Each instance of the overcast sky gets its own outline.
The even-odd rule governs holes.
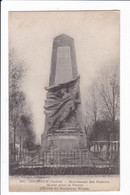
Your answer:
[[[83,104],[87,95],[86,90],[91,84],[93,80],[96,76],[98,71],[103,67],[113,64],[119,64],[119,57],[120,49],[119,51],[120,39],[119,31],[120,27],[119,25],[120,21],[119,12],[117,11],[92,11],[80,12],[74,11],[76,12],[10,12],[9,17],[9,44],[10,48],[14,48],[18,57],[22,59],[25,63],[27,67],[27,71],[24,79],[23,86],[23,90],[26,95],[28,103],[30,106],[32,111],[34,124],[34,129],[37,136],[37,140],[41,141],[40,140],[41,135],[44,130],[44,123],[45,117],[43,112],[43,108],[46,95],[45,87],[48,86],[49,80],[51,62],[52,46],[54,37],[64,33],[73,38],[75,43],[76,56],[77,60],[78,71],[81,77],[80,85]]]

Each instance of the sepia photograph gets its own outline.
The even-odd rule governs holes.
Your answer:
[[[8,74],[9,86],[9,169],[9,190],[12,192],[19,192],[76,191],[120,191],[120,10],[108,11],[10,11],[8,14],[9,25],[8,26],[9,47],[8,51],[9,55],[8,58],[9,70]]]

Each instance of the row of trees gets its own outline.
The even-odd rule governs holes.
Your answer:
[[[93,140],[97,141],[98,140],[119,140],[119,119],[120,113],[119,115],[120,107],[120,91],[119,66],[117,65],[115,66],[107,66],[109,67],[103,69],[98,75],[93,83],[88,90],[87,96],[86,107],[86,117],[87,131],[89,141]]]
[[[26,97],[22,89],[22,82],[25,72],[25,67],[24,62],[18,59],[15,53],[14,49],[11,49],[9,53],[9,151],[11,163],[16,161],[16,157],[18,154],[20,159],[21,158],[23,153],[27,150],[31,150],[35,148],[35,135],[33,129],[33,125],[31,112],[29,107],[26,101]]]

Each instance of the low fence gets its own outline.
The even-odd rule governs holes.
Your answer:
[[[89,150],[91,154],[94,154],[90,156],[92,156],[92,158],[96,158],[102,160],[109,161],[111,163],[117,163],[115,164],[119,163],[120,151],[120,145],[119,141],[92,141],[94,142],[90,142],[89,146]]]
[[[42,152],[37,153],[37,152],[24,152],[20,153],[22,154],[16,153],[16,161],[14,162],[20,166],[38,166],[36,165],[43,166],[70,166],[79,166],[86,165],[86,161],[88,158],[88,150],[84,149],[86,150],[73,149],[75,150],[57,150],[59,151],[51,150],[46,150]],[[13,165],[13,157],[11,161]]]
[[[51,150],[45,150],[41,152],[35,151],[31,152],[27,151],[21,152],[21,155],[17,150],[15,161],[11,160],[10,167],[10,174],[22,173],[27,174],[82,174],[118,174],[119,172],[119,142],[106,142],[102,141],[104,142],[91,142],[91,147],[88,149],[59,150],[57,151],[53,149]]]

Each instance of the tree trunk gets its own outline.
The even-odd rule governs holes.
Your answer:
[[[13,145],[14,153],[14,162],[16,162],[16,129],[14,127],[14,141]]]

